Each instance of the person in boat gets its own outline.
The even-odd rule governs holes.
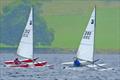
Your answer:
[[[76,67],[80,67],[81,65],[81,64],[78,58],[75,58],[74,63],[75,68]]]
[[[34,64],[35,61],[36,62],[39,57],[36,58],[32,60]]]
[[[17,65],[21,64],[21,60],[20,62],[18,58],[17,57],[14,61],[15,64]]]

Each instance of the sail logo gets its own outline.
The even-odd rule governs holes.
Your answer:
[[[31,31],[26,29],[23,34],[23,37],[28,37],[28,36],[30,32]]]
[[[31,20],[29,24],[32,25],[32,21]]]
[[[91,31],[85,31],[83,38],[84,39],[90,39],[91,33]]]
[[[91,20],[91,24],[94,24],[94,20],[92,18]]]

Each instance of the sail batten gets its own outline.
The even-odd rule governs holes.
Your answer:
[[[95,13],[95,8],[94,8],[89,21],[87,26],[83,34],[80,45],[78,49],[77,56],[77,58],[84,60],[93,62],[93,58],[94,48],[94,38],[95,34],[94,36],[95,30],[95,16],[96,18]]]
[[[18,47],[17,53],[18,55],[23,57],[26,58],[33,59],[33,12],[32,7],[31,9],[27,23],[23,33],[22,36],[21,40]]]

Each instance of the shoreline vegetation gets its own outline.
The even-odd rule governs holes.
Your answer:
[[[56,50],[54,51],[58,50],[60,53],[60,49],[62,51],[68,51],[72,52],[77,51],[78,48],[58,48],[47,46],[34,46],[34,49],[38,49],[42,50],[40,49],[46,50],[44,49],[49,50]],[[120,52],[120,48],[98,48],[100,49],[95,49],[96,52]],[[0,44],[0,51],[3,50],[11,49],[16,50],[17,49],[17,45],[12,46],[10,45]]]
[[[54,53],[58,54],[57,53],[63,54],[61,53],[76,53],[78,49],[62,48],[34,48],[34,52],[37,53],[49,53],[47,54],[51,53],[50,54],[54,52]],[[103,54],[110,53],[120,53],[120,49],[95,49],[95,53],[105,53]],[[18,48],[0,48],[0,53],[3,52],[12,52],[16,53],[17,49]]]
[[[80,0],[66,1],[63,0],[59,1],[53,0],[48,1],[32,0],[23,0],[19,1],[13,0],[0,0],[0,26],[1,24],[0,28],[0,50],[4,48],[17,48],[18,45],[20,40],[21,35],[25,26],[26,21],[28,17],[29,9],[29,8],[32,4],[34,6],[36,10],[35,11],[36,16],[35,17],[35,29],[41,31],[35,31],[36,33],[35,38],[39,38],[38,39],[34,39],[36,44],[33,46],[36,48],[40,48],[38,49],[44,48],[48,48],[56,50],[57,49],[61,50],[61,49],[70,51],[73,50],[77,50],[79,46],[82,35],[85,28],[87,24],[89,17],[94,6],[96,3],[97,8],[96,23],[97,21],[96,28],[96,32],[95,47],[95,51],[111,51],[120,52],[120,8],[120,2],[119,0],[115,0],[89,1]],[[45,35],[40,35],[43,34]]]

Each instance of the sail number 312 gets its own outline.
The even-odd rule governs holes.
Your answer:
[[[28,37],[28,36],[30,32],[31,31],[26,29],[23,34],[23,37]]]

